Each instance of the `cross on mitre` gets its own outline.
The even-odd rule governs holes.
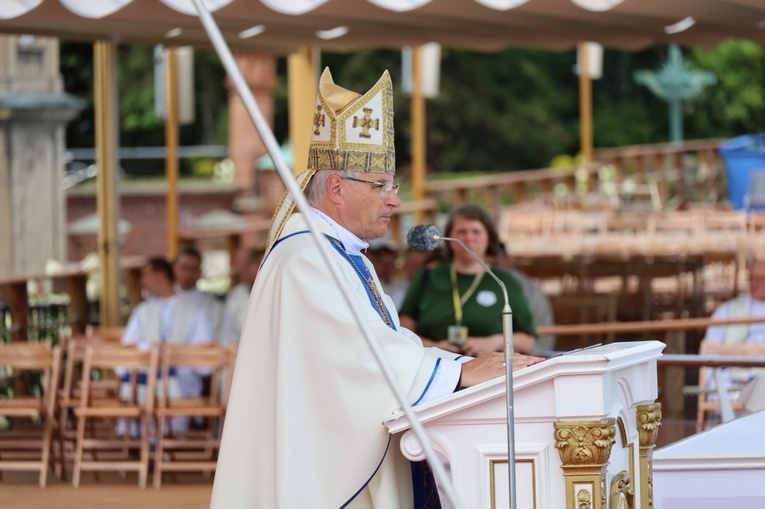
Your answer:
[[[362,110],[364,114],[363,119],[356,116],[353,117],[353,127],[361,127],[361,132],[359,133],[359,137],[369,139],[371,138],[370,129],[374,128],[374,129],[379,131],[380,119],[372,119],[371,117],[373,110],[369,108],[363,108]]]
[[[385,107],[384,100],[386,90],[379,90],[372,94],[365,96],[340,116],[340,120],[343,121],[345,136],[340,139],[350,143],[360,143],[366,146],[373,145],[381,148],[385,145],[384,134],[386,129],[385,118]]]

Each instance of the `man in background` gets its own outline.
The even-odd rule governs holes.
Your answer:
[[[154,344],[187,344],[194,345],[209,344],[213,342],[213,329],[203,308],[189,308],[186,315],[181,313],[181,298],[174,283],[174,271],[172,266],[164,257],[154,257],[149,259],[142,269],[141,283],[149,297],[136,306],[128,320],[122,340],[123,344],[147,348]],[[198,397],[202,392],[203,385],[202,376],[189,369],[178,369],[176,376],[171,378],[171,390],[176,397]],[[171,426],[172,431],[186,431],[190,425],[187,417],[172,419]]]
[[[264,250],[247,247],[239,250],[236,256],[233,271],[239,282],[230,289],[224,304],[220,326],[217,339],[223,347],[239,341],[247,310],[251,290],[264,254]]]
[[[193,313],[200,309],[204,310],[214,331],[218,330],[221,316],[222,304],[216,297],[198,289],[197,285],[202,273],[202,255],[195,247],[185,247],[178,255],[173,266],[179,299],[179,306],[178,313],[191,321]]]

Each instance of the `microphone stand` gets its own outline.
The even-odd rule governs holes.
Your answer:
[[[500,286],[504,297],[504,306],[502,311],[505,361],[507,412],[508,465],[508,472],[510,509],[517,509],[516,488],[515,445],[514,414],[514,406],[512,360],[514,356],[514,347],[512,339],[513,332],[512,327],[512,313],[505,284],[498,278],[487,264],[473,252],[459,239],[434,235],[435,240],[453,241],[457,243],[479,263]]]

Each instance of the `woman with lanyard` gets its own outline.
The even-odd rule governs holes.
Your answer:
[[[501,288],[477,261],[458,244],[447,242],[444,247],[448,261],[433,268],[422,269],[415,275],[399,312],[401,325],[414,331],[422,338],[424,346],[433,346],[475,357],[504,349],[502,322],[503,297]],[[460,239],[468,248],[485,261],[499,254],[500,240],[489,215],[477,205],[466,205],[454,210],[448,219],[444,236]],[[535,348],[536,330],[531,313],[520,283],[507,271],[492,266],[494,272],[507,288],[512,314],[514,349],[521,353],[529,353]]]

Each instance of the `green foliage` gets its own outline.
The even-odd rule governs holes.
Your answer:
[[[208,158],[196,158],[191,161],[191,173],[195,178],[210,179],[214,176],[215,170],[215,166],[218,162],[214,159]]]
[[[125,146],[155,146],[164,144],[164,124],[161,119],[157,119],[154,112],[154,81],[153,50],[150,46],[131,46],[120,47],[118,57],[118,82],[120,102],[119,109],[121,130],[120,131],[120,143]]]
[[[762,131],[765,124],[765,47],[747,41],[731,40],[712,50],[693,49],[689,56],[698,68],[711,71],[717,75],[718,85],[709,89],[696,101],[687,105],[685,109],[687,137],[725,137],[741,134]]]
[[[153,47],[132,45],[119,47],[117,65],[117,82],[119,97],[120,144],[127,147],[138,146],[163,146],[165,141],[164,122],[155,116],[154,105],[154,76]],[[224,145],[228,142],[227,89],[223,86],[225,73],[213,50],[195,50],[194,58],[195,100],[195,123],[179,128],[179,141],[181,145],[219,144]],[[93,48],[91,44],[62,41],[60,55],[61,69],[65,91],[88,101],[88,107],[67,128],[67,147],[94,147],[95,141],[93,99]],[[158,176],[164,174],[164,160],[122,160],[121,165],[126,172],[126,177]],[[195,173],[191,162],[181,161],[181,174]]]

